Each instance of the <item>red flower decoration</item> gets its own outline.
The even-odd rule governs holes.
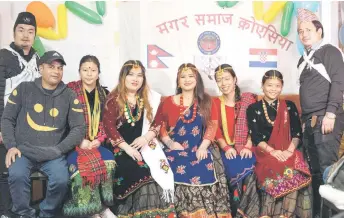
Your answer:
[[[120,148],[116,147],[114,150],[114,153],[116,153],[120,152]]]

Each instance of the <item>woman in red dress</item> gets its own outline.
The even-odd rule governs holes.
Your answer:
[[[222,94],[221,96],[214,98],[218,110],[219,118],[219,127],[215,138],[221,150],[222,161],[223,161],[226,175],[229,185],[231,199],[232,215],[235,216],[237,211],[246,217],[255,218],[259,216],[259,199],[256,188],[256,177],[254,173],[256,159],[252,151],[252,142],[249,135],[246,115],[246,111],[249,105],[256,102],[256,95],[246,92],[241,94],[237,82],[237,78],[232,66],[226,64],[222,64],[215,69],[215,76],[216,82]]]
[[[305,161],[302,154],[297,148],[300,142],[302,131],[298,112],[295,104],[291,101],[278,99],[283,87],[283,76],[278,70],[270,70],[265,73],[262,80],[262,85],[264,96],[262,100],[249,106],[247,110],[247,118],[252,141],[255,147],[255,153],[257,161],[255,170],[258,180],[257,180],[261,195],[261,201],[260,216],[264,217],[293,218],[312,218],[311,201],[311,193],[310,189],[311,176],[308,165]]]
[[[218,120],[216,107],[210,96],[205,93],[202,79],[197,69],[193,64],[188,63],[180,66],[178,70],[176,95],[167,97],[160,105],[152,126],[151,130],[155,132],[166,146],[164,151],[174,174],[175,190],[175,204],[177,216],[183,218],[197,218],[201,217],[214,218],[231,218],[228,190],[223,165],[219,153],[213,152],[212,144],[217,130]]]

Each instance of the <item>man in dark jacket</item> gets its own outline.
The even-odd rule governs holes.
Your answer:
[[[313,208],[313,217],[318,217],[320,212],[320,202],[319,187],[322,183],[322,175],[325,169],[337,161],[340,143],[344,127],[343,96],[344,86],[344,65],[342,53],[339,49],[332,45],[324,42],[323,38],[324,34],[322,25],[315,14],[305,9],[298,9],[298,31],[299,37],[305,49],[303,56],[299,60],[298,67],[300,75],[300,100],[302,112],[302,119],[304,127],[304,133],[303,142],[309,157],[312,174],[312,184],[314,197]]]
[[[54,217],[56,214],[56,209],[60,207],[63,199],[68,190],[67,185],[69,178],[65,154],[81,142],[85,134],[85,126],[82,107],[74,92],[68,88],[61,80],[63,75],[63,66],[65,62],[61,54],[55,51],[50,51],[45,53],[39,61],[39,67],[42,77],[38,78],[32,82],[23,82],[13,90],[9,98],[2,117],[1,123],[4,143],[8,151],[6,157],[6,165],[9,169],[9,183],[13,204],[11,212],[17,216],[30,217],[35,217],[35,210],[29,205],[30,201],[30,173],[32,169],[38,169],[48,176],[47,193],[44,200],[40,205],[40,217]]]
[[[17,85],[22,81],[31,81],[40,76],[37,64],[38,55],[32,47],[36,33],[36,21],[34,15],[28,12],[23,12],[18,15],[13,29],[14,35],[14,42],[0,50],[0,118],[1,118],[8,96]],[[7,195],[8,191],[7,187],[3,184],[7,181],[7,169],[4,160],[7,151],[3,144],[1,132],[1,126],[0,128],[0,180],[2,180],[0,200],[0,205],[6,212],[8,209],[11,202],[9,195]]]
[[[36,21],[34,15],[28,12],[23,12],[18,15],[13,29],[14,33],[14,41],[8,46],[0,50],[0,119],[1,117],[9,95],[15,87],[19,85],[23,81],[31,81],[40,76],[37,64],[38,55],[32,47],[36,33]],[[6,152],[2,143],[1,128],[0,130],[0,159],[3,159]],[[5,171],[4,163],[0,162],[0,174]]]

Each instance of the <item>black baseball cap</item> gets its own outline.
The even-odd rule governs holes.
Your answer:
[[[63,65],[67,65],[66,64],[63,57],[59,52],[55,51],[48,51],[47,53],[46,51],[43,55],[39,60],[39,65],[46,63],[46,64],[50,64],[54,61],[59,60]]]

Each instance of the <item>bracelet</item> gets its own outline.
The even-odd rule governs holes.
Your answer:
[[[159,135],[157,131],[158,130],[153,129],[155,128],[151,128],[147,131],[149,132],[150,131],[154,133],[156,137],[157,136]]]
[[[227,145],[222,149],[226,152],[232,148],[228,145]]]
[[[105,136],[100,136],[95,139],[98,139],[102,144],[105,140]]]

